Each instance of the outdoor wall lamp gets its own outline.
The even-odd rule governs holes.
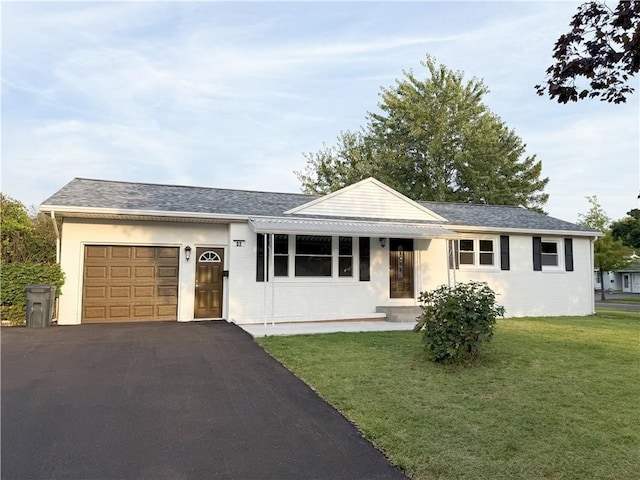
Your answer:
[[[386,243],[386,238],[382,237],[379,238],[380,245],[383,249],[385,247]]]
[[[184,250],[185,256],[186,261],[188,261],[190,259],[191,253],[191,247],[188,245],[187,245]]]

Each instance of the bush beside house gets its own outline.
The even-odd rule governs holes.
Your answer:
[[[0,215],[2,226],[0,237],[1,255],[0,282],[0,320],[15,325],[24,324],[26,319],[26,286],[34,284],[50,284],[56,286],[58,294],[64,282],[64,277],[59,265],[55,262],[56,242],[55,228],[51,219],[37,212],[30,214],[22,203],[0,193]]]
[[[421,292],[419,299],[423,311],[414,330],[416,332],[423,331],[423,343],[430,358],[437,363],[454,364],[465,364],[477,359],[481,346],[492,339],[497,317],[504,316],[505,308],[495,303],[496,295],[487,283],[471,281],[467,283],[459,283],[452,287],[444,285],[432,291]]]

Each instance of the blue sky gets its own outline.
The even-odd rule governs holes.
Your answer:
[[[303,153],[317,151],[324,143],[333,145],[341,130],[355,130],[365,124],[367,111],[376,111],[380,87],[390,87],[405,69],[425,77],[420,63],[428,53],[448,67],[483,80],[491,91],[485,98],[486,104],[523,138],[529,155],[536,154],[550,180],[548,213],[573,222],[590,207],[584,197],[596,194],[610,217],[619,218],[637,205],[640,188],[638,92],[622,106],[593,101],[563,106],[535,94],[533,86],[543,80],[555,40],[565,32],[579,2],[278,2],[15,2],[2,2],[2,191],[29,205],[37,205],[75,177],[292,192],[301,187],[293,171],[305,169]]]

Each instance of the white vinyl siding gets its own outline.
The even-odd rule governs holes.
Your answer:
[[[406,198],[391,192],[371,182],[364,182],[351,188],[346,188],[334,196],[329,196],[316,203],[312,202],[307,206],[303,206],[295,210],[297,214],[366,218],[375,218],[413,220],[438,220],[438,216],[434,214],[422,206]]]

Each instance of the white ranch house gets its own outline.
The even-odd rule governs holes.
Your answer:
[[[390,307],[415,307],[420,291],[468,280],[486,281],[499,295],[498,302],[506,307],[506,317],[593,314],[593,242],[600,232],[517,207],[412,201],[372,177],[326,196],[122,182],[76,178],[43,203],[40,210],[62,220],[57,256],[67,279],[59,301],[58,324],[63,325],[97,322],[224,319],[238,324],[384,318]]]

